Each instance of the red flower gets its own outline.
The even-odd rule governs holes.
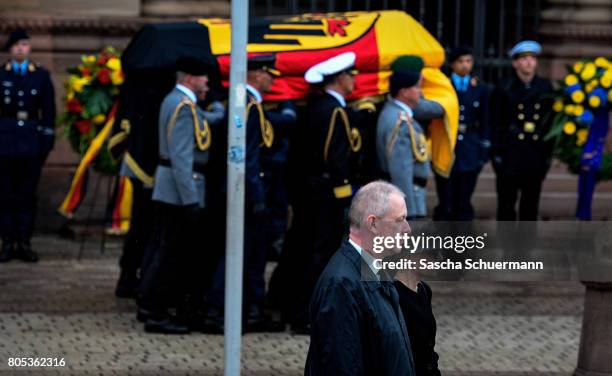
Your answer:
[[[106,63],[108,59],[104,56],[100,56],[100,57],[97,61],[97,65],[100,66],[104,66]]]
[[[82,75],[85,76],[89,76],[91,73],[89,69],[90,68],[83,68],[82,71]]]
[[[67,108],[69,112],[78,113],[80,113],[82,110],[82,106],[78,98],[73,98],[67,101]]]
[[[99,82],[104,85],[110,83],[111,79],[110,78],[110,70],[105,68],[99,71],[97,77]]]
[[[89,133],[92,127],[91,122],[88,120],[80,120],[76,121],[75,125],[80,133],[81,134],[85,134]]]

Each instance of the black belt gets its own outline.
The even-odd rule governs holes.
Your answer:
[[[413,184],[418,186],[422,188],[425,188],[427,184],[427,178],[419,177],[414,176],[416,177],[413,177]],[[389,181],[391,181],[391,177],[389,173],[383,172],[381,172],[381,179]]]
[[[201,174],[205,174],[207,170],[207,168],[205,164],[195,163],[194,162],[192,170]],[[172,162],[168,159],[160,158],[159,163],[159,165],[167,167],[172,167]]]

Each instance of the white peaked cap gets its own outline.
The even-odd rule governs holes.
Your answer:
[[[305,80],[309,83],[314,84],[323,82],[325,76],[332,75],[341,72],[350,68],[355,65],[356,55],[354,52],[346,52],[319,63],[308,69],[304,76]]]

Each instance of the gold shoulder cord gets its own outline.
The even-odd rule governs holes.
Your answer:
[[[175,125],[178,114],[181,109],[184,105],[188,105],[191,111],[194,124],[194,128],[195,136],[196,143],[199,150],[204,151],[209,149],[211,142],[210,130],[208,122],[204,118],[203,124],[201,128],[200,127],[196,110],[194,104],[190,101],[184,100],[177,106],[170,120],[167,130],[167,135],[168,143],[171,144],[172,135],[172,131]]]
[[[411,146],[414,157],[418,162],[425,162],[429,157],[427,142],[424,135],[420,133],[418,139],[416,138],[412,120],[408,118],[407,113],[401,112],[399,117],[395,125],[387,146],[386,154],[389,161],[394,147],[397,141],[402,122],[406,122],[409,130],[411,141]]]
[[[249,112],[254,105],[258,112],[259,120],[263,142],[259,146],[266,146],[268,149],[272,146],[274,138],[274,130],[272,125],[265,117],[263,109],[261,104],[253,100],[248,103],[246,110],[246,115],[248,120]]]
[[[324,147],[324,162],[327,162],[329,149],[335,126],[336,121],[338,114],[340,114],[346,133],[349,143],[352,152],[357,152],[361,149],[362,143],[361,136],[357,128],[351,128],[349,123],[348,116],[344,109],[340,107],[336,107],[333,112],[331,117],[325,144]]]

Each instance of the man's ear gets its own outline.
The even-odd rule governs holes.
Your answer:
[[[366,219],[367,226],[369,231],[373,233],[378,233],[377,222],[377,220],[375,216],[373,215],[369,215]]]

